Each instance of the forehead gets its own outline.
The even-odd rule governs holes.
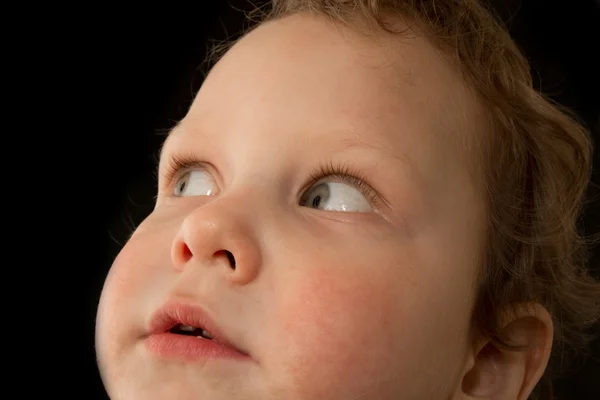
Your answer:
[[[322,121],[328,118],[347,118],[355,123],[375,119],[386,122],[402,122],[404,129],[416,125],[431,131],[450,131],[454,128],[464,130],[465,121],[473,120],[470,110],[477,106],[469,88],[465,85],[459,72],[447,62],[438,50],[421,35],[413,34],[367,37],[350,28],[323,18],[304,14],[296,14],[286,18],[266,23],[248,34],[231,49],[211,71],[193,103],[190,114],[202,113],[229,118],[226,114],[231,111],[260,117],[263,113],[263,106],[270,106],[274,112],[282,112],[292,122],[297,118],[309,122],[306,115],[318,113]],[[373,135],[369,140],[378,140]]]
[[[274,92],[274,87],[286,82],[285,90],[293,87],[299,94],[328,92],[337,104],[357,103],[358,95],[349,98],[335,95],[361,92],[365,95],[377,94],[382,98],[378,106],[389,100],[393,102],[400,97],[403,103],[417,103],[429,99],[428,106],[437,106],[450,99],[458,107],[457,95],[470,93],[458,70],[448,62],[447,57],[424,36],[398,21],[399,29],[407,28],[407,32],[397,35],[385,34],[365,35],[356,30],[321,17],[304,14],[295,14],[285,18],[266,23],[251,32],[235,45],[212,70],[204,86],[221,83],[225,80],[238,89],[249,87],[255,92],[260,84],[264,89],[260,93]],[[371,103],[365,101],[359,103],[363,108]]]
[[[285,148],[293,137],[295,146],[319,144],[322,148],[361,142],[399,156],[406,155],[423,177],[449,169],[448,163],[456,164],[457,156],[462,156],[462,144],[474,125],[476,101],[459,74],[424,37],[417,34],[409,34],[398,37],[385,36],[367,37],[354,30],[318,17],[297,14],[259,26],[231,48],[210,72],[182,123],[181,132],[195,132],[207,136],[222,135],[228,132],[239,132],[277,148]]]

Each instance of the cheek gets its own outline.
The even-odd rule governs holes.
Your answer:
[[[145,321],[142,317],[149,314],[145,311],[156,305],[152,303],[156,293],[165,286],[160,284],[164,280],[168,270],[167,266],[170,259],[170,246],[159,246],[161,239],[152,235],[141,232],[130,239],[114,261],[104,284],[98,309],[96,334],[99,353],[108,352],[117,355],[143,332]]]
[[[340,278],[340,271],[316,270],[295,278],[295,283],[281,301],[274,319],[279,322],[279,337],[283,339],[274,349],[274,355],[283,360],[285,375],[295,380],[290,384],[300,391],[307,391],[312,398],[328,398],[330,391],[335,391],[336,397],[344,392],[349,396],[367,390],[399,367],[399,350],[396,346],[399,327],[397,323],[401,310],[398,306],[400,300],[386,283],[377,277],[357,274]]]
[[[462,285],[449,278],[433,280],[432,276],[443,275],[439,269],[422,264],[411,249],[380,245],[354,246],[318,256],[314,253],[289,270],[285,277],[277,280],[280,286],[271,302],[274,311],[268,331],[276,332],[278,336],[271,336],[272,357],[276,366],[285,365],[280,373],[289,385],[306,394],[308,398],[341,398],[354,396],[358,393],[371,393],[364,398],[393,398],[401,393],[409,398],[418,398],[425,393],[442,392],[449,387],[463,347],[462,338],[468,318],[461,302],[455,300]],[[295,259],[290,254],[286,259]]]

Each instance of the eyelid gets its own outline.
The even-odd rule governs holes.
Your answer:
[[[310,179],[301,192],[304,193],[318,183],[327,180],[336,180],[352,185],[363,194],[374,208],[379,208],[381,204],[386,202],[385,198],[370,184],[362,172],[348,164],[338,164],[330,162],[318,167],[314,172],[310,174]]]
[[[206,162],[201,161],[193,155],[186,155],[176,154],[168,156],[167,163],[161,175],[162,181],[165,183],[160,186],[171,190],[175,183],[187,173],[191,171],[200,169],[206,171],[210,171],[210,164]]]

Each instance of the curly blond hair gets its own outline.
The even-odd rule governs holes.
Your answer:
[[[273,0],[265,7],[258,7],[247,17],[252,24],[245,33],[264,23],[301,12],[317,14],[356,28],[367,34],[375,32],[402,35],[408,31],[396,30],[388,17],[398,16],[415,25],[414,31],[421,32],[455,64],[485,107],[490,129],[466,144],[473,154],[470,167],[482,174],[488,227],[473,316],[473,325],[499,348],[517,351],[523,349],[506,342],[501,335],[501,322],[517,303],[540,303],[552,315],[554,327],[553,349],[549,364],[530,399],[553,399],[552,380],[564,368],[566,357],[586,349],[592,337],[587,330],[600,319],[600,283],[591,278],[586,269],[591,248],[600,239],[599,235],[581,236],[577,229],[578,217],[586,204],[585,193],[591,178],[592,144],[587,131],[571,112],[534,90],[528,62],[492,9],[478,0]],[[214,46],[207,61],[213,65],[236,41],[228,41]]]

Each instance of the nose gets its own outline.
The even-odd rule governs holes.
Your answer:
[[[256,231],[249,219],[251,215],[241,210],[239,205],[229,200],[217,198],[196,208],[185,217],[173,242],[171,250],[171,256],[174,268],[180,271],[193,266],[209,266],[219,268],[226,279],[233,283],[240,284],[246,284],[255,279],[258,274],[261,263],[261,254],[258,240],[255,235]]]

